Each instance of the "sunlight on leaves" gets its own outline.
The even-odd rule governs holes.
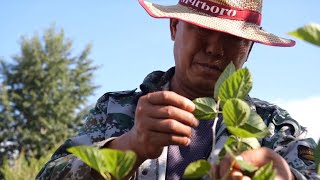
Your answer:
[[[251,137],[249,138],[243,138],[241,139],[242,143],[247,145],[251,147],[253,149],[257,149],[261,147],[260,143],[259,142],[256,138]],[[242,151],[246,150],[250,150],[247,148],[243,148]]]
[[[103,177],[106,178],[105,171],[106,173],[105,167],[105,163],[100,159],[103,159],[103,156],[99,149],[93,147],[87,146],[75,146],[77,147],[72,147],[68,149],[68,153],[69,152],[73,154],[79,158],[85,163],[94,169],[98,172],[100,172]]]
[[[300,39],[301,39],[315,45],[320,46],[320,24],[312,23],[310,23],[293,31],[288,33],[288,34]]]
[[[252,88],[252,78],[250,73],[248,69],[247,68],[243,68],[238,70],[233,74],[225,81],[221,84],[221,86],[219,90],[219,97],[221,101],[222,107],[227,100],[233,98],[238,98],[244,100],[248,95],[248,94]]]
[[[223,113],[224,121],[227,127],[230,126],[234,127],[238,127],[244,125],[248,120],[250,116],[250,108],[248,104],[244,101],[240,99],[236,99],[232,98],[227,100],[223,108]]]
[[[123,179],[130,172],[134,165],[136,160],[136,154],[131,151],[122,151],[111,149],[99,149],[95,147],[87,146],[76,146],[68,149],[69,152],[73,154],[79,158],[88,165],[93,168],[97,171],[106,179],[108,178],[108,173],[109,173],[114,177],[117,179]]]
[[[236,70],[234,64],[231,62],[225,69],[218,79],[216,83],[215,84],[214,93],[214,97],[217,101],[219,91],[221,84],[231,76]]]

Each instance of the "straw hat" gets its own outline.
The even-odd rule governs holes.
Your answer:
[[[160,5],[148,2],[143,0],[139,0],[140,3],[150,16],[157,18],[172,18],[182,20],[202,27],[227,33],[267,45],[274,46],[290,47],[295,45],[295,41],[279,37],[263,30],[260,26],[261,22],[262,0],[179,0],[178,5],[166,6]]]

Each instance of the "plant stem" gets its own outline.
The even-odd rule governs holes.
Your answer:
[[[225,173],[224,176],[220,179],[222,180],[226,180],[231,172],[235,163],[235,160],[233,160],[227,172],[226,171],[226,175]]]
[[[242,140],[242,138],[240,137],[235,138],[237,139],[236,153],[236,155],[238,155],[242,152],[240,152],[240,147]]]
[[[212,141],[212,147],[211,152],[209,158],[209,163],[212,165],[210,166],[214,165],[215,161],[214,163],[214,158],[213,158],[215,154],[213,153],[215,153],[216,137],[216,126],[218,121],[218,117],[219,116],[215,117],[213,126],[212,127],[213,138]]]
[[[213,138],[212,139],[212,147],[211,152],[209,158],[209,160],[208,160],[212,167],[215,164],[214,159],[215,154],[213,153],[215,153],[216,137],[216,128],[218,120],[219,120],[218,115],[219,114],[217,114],[214,120],[214,123],[212,127]],[[220,101],[219,97],[218,99],[216,108],[217,112],[220,112],[222,111],[219,111]]]

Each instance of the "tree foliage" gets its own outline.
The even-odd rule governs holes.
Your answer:
[[[51,148],[57,143],[73,134],[81,122],[77,115],[81,112],[82,108],[86,105],[87,97],[92,95],[97,86],[93,85],[94,72],[97,68],[88,57],[91,49],[91,45],[87,45],[79,55],[72,55],[72,41],[65,37],[63,30],[57,31],[53,26],[45,31],[43,36],[34,35],[30,38],[22,37],[20,53],[13,56],[12,61],[0,60],[0,147],[0,157],[7,155],[11,156],[13,151],[24,149],[27,156],[39,157],[45,154],[47,150]]]

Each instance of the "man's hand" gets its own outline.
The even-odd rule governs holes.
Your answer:
[[[243,152],[240,157],[242,157],[244,161],[248,162],[248,163],[257,167],[261,167],[271,161],[273,161],[273,169],[276,170],[276,175],[275,179],[278,180],[290,180],[295,178],[290,170],[288,163],[279,155],[272,150],[268,148],[264,147],[261,148],[253,150],[248,150]],[[228,170],[233,159],[230,156],[226,155],[226,157],[221,161],[219,165],[213,168],[213,173],[215,173],[216,177],[220,179]],[[228,179],[251,179],[250,177],[246,176],[241,172],[240,168],[236,163],[233,167]]]
[[[135,125],[128,133],[130,136],[130,143],[131,149],[135,151],[139,156],[146,159],[148,158],[153,159],[159,157],[162,151],[164,146],[171,145],[182,145],[186,146],[190,143],[190,139],[192,132],[192,128],[198,125],[198,121],[191,112],[196,108],[192,101],[171,91],[161,91],[159,92],[150,93],[140,98],[137,105],[135,115]]]

